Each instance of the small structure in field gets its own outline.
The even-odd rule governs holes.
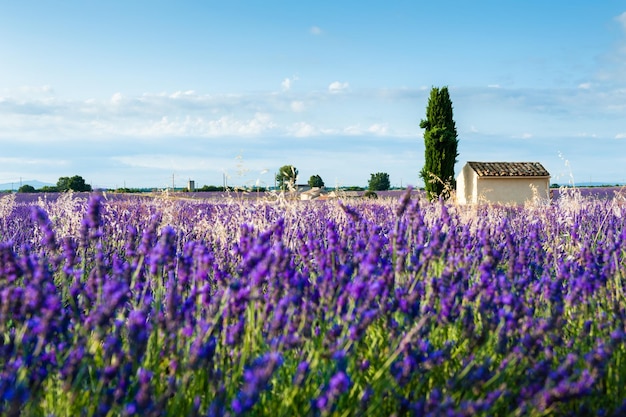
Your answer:
[[[329,193],[328,192],[327,198],[330,199],[340,198],[343,199],[349,198],[351,199],[360,198],[360,196],[359,192],[355,191],[334,190]]]
[[[322,190],[320,187],[314,187],[310,189],[300,193],[300,199],[303,200],[313,200],[318,198],[321,196]]]
[[[549,199],[550,173],[538,162],[467,162],[456,179],[456,189],[457,203],[462,204],[490,203],[513,204],[520,204],[537,199]]]
[[[190,179],[188,182],[187,189],[190,192],[194,192],[195,190],[195,181]]]

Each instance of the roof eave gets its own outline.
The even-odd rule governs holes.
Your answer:
[[[548,179],[552,177],[550,176],[507,176],[487,175],[477,175],[478,179]]]

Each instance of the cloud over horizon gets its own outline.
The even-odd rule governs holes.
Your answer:
[[[53,93],[39,91],[28,96],[4,95],[0,98],[0,141],[9,151],[16,140],[46,146],[50,143],[125,143],[130,139],[143,142],[159,138],[226,138],[275,140],[273,138],[334,136],[422,137],[417,123],[424,115],[429,90],[421,89],[348,90],[348,83],[332,82],[326,92],[315,91],[283,94],[265,93],[203,94],[190,90],[132,96],[119,92],[104,100],[89,99],[75,100],[62,99]],[[621,121],[626,115],[626,89],[575,88],[561,89],[461,88],[453,85],[450,89],[459,133],[462,138],[478,135],[530,136],[548,138],[556,136],[574,137],[583,131],[596,136],[616,138],[623,133],[623,129],[615,129],[607,120]],[[555,125],[554,120],[568,120],[566,130]],[[518,133],[505,134],[515,126]],[[352,108],[349,116],[343,112],[346,107]],[[407,104],[414,110],[407,114]]]
[[[328,87],[328,91],[331,93],[337,93],[341,92],[345,90],[349,87],[349,83],[345,82],[342,82],[336,81],[331,83]]]

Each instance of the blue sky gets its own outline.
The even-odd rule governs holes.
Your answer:
[[[164,187],[195,180],[197,185],[221,185],[225,174],[230,185],[274,185],[274,173],[285,163],[297,166],[302,184],[313,174],[321,175],[327,186],[366,185],[371,173],[388,172],[393,185],[423,185],[418,174],[424,163],[423,131],[419,128],[432,86],[449,86],[460,143],[456,173],[466,161],[540,161],[552,174],[552,182],[626,182],[626,4],[622,1],[452,1],[224,1],[0,1],[0,183],[34,179],[54,183],[61,176],[81,175],[95,187]]]

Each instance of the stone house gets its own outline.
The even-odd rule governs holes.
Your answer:
[[[520,204],[537,199],[550,199],[550,173],[538,162],[467,162],[457,177],[456,182],[456,195],[458,204],[494,203],[507,204]]]

